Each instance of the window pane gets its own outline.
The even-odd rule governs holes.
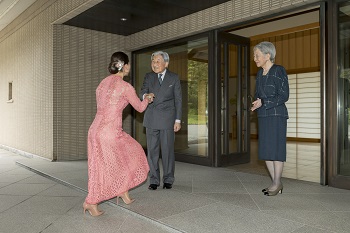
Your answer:
[[[338,173],[341,175],[350,176],[350,143],[349,132],[350,120],[349,116],[350,98],[350,87],[349,83],[350,77],[350,14],[350,1],[348,1],[339,5],[338,18],[339,25],[338,38],[339,70],[338,79],[339,97],[340,117],[339,121],[341,125],[339,138],[341,143],[340,153],[338,161]]]
[[[8,100],[12,100],[13,96],[12,98],[12,82],[9,82],[9,89],[8,94],[9,92],[8,99]]]
[[[179,153],[198,156],[208,156],[208,119],[207,115],[208,91],[208,38],[193,40],[162,49],[170,55],[169,70],[178,74],[181,80],[182,94],[182,129],[176,134],[175,143],[175,151]],[[145,73],[151,72],[151,55],[155,50],[136,55],[136,81],[135,85],[137,92],[141,89]],[[145,130],[142,124],[143,114],[137,114],[136,123],[136,139],[146,148],[146,141]]]

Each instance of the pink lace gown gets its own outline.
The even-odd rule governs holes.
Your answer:
[[[146,181],[149,170],[146,156],[143,149],[139,143],[122,129],[122,113],[124,108],[130,103],[137,111],[142,112],[146,109],[148,102],[147,100],[140,101],[132,85],[126,82],[120,77],[114,75],[110,75],[101,82],[96,91],[97,109],[97,113],[88,133],[88,195],[86,198],[86,203],[91,204],[96,204],[102,201],[113,198]]]

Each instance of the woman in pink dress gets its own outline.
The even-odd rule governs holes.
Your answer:
[[[147,178],[149,168],[145,153],[140,144],[133,138],[122,130],[122,116],[123,110],[129,103],[139,112],[143,112],[153,100],[153,94],[148,94],[145,99],[141,102],[136,93],[135,89],[127,82],[123,81],[123,77],[129,73],[130,69],[128,56],[122,52],[117,52],[112,55],[110,64],[108,68],[111,75],[102,80],[96,90],[97,113],[88,133],[88,194],[83,205],[84,213],[87,211],[93,216],[100,216],[103,212],[98,209],[98,203],[116,197],[118,202],[119,196],[127,205],[135,201],[129,197],[128,191],[144,182]]]

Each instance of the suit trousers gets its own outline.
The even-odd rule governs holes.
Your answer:
[[[174,148],[175,134],[173,129],[162,130],[146,128],[147,144],[147,156],[148,162],[150,169],[150,184],[160,185],[160,174],[159,163],[160,151],[162,156],[163,176],[163,183],[173,184],[174,180],[175,162]]]

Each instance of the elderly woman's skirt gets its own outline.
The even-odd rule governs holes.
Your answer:
[[[258,147],[259,159],[262,160],[277,161],[281,161],[286,162],[286,142],[287,122],[287,118],[281,117],[259,117],[258,120],[259,135],[258,138]]]

